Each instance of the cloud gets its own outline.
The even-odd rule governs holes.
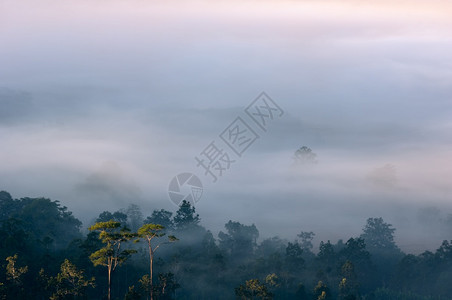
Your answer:
[[[366,3],[355,1],[236,1],[221,2],[186,1],[176,7],[168,2],[114,1],[17,2],[5,1],[0,12],[0,41],[5,47],[0,48],[0,140],[0,186],[15,196],[45,196],[60,200],[80,217],[87,221],[105,209],[118,209],[130,202],[137,202],[148,212],[159,208],[174,209],[166,194],[169,180],[180,172],[195,172],[203,181],[206,193],[197,206],[205,224],[220,229],[231,218],[247,223],[255,222],[262,231],[293,237],[300,229],[317,231],[317,238],[347,238],[346,233],[357,233],[367,217],[382,215],[400,229],[409,244],[416,238],[408,234],[418,210],[426,206],[440,207],[445,212],[450,210],[451,109],[450,104],[452,71],[448,62],[451,58],[451,6],[447,1]],[[193,159],[238,116],[244,116],[244,108],[264,89],[285,111],[284,116],[274,122],[266,133],[259,131],[260,137],[217,183],[213,185]],[[318,164],[300,169],[293,165],[293,153],[305,144],[318,155]],[[388,163],[395,166],[397,177],[390,187],[370,183],[388,179],[387,170],[374,171]]]

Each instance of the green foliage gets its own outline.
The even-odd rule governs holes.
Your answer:
[[[56,291],[53,294],[50,298],[51,300],[64,299],[83,296],[85,295],[85,290],[89,287],[95,288],[95,281],[94,277],[87,279],[84,274],[84,270],[78,270],[76,266],[67,259],[61,264],[60,273],[56,277],[49,280],[52,284]]]
[[[174,228],[174,224],[172,220],[171,219],[173,213],[169,211],[163,209],[159,210],[154,210],[151,216],[148,216],[144,221],[145,225],[150,223],[155,224],[159,224],[163,226],[168,230],[172,230]]]
[[[150,294],[150,292],[152,288],[150,277],[150,275],[149,274],[145,274],[147,275],[143,275],[139,280],[139,284],[140,282],[141,287],[145,292],[146,294]]]
[[[146,224],[144,225],[138,229],[138,235],[141,237],[149,236],[152,237],[160,237],[165,235],[164,231],[163,233],[164,227],[164,226],[157,224]]]
[[[272,293],[268,291],[268,289],[265,284],[263,284],[257,279],[250,279],[252,280],[247,280],[246,282],[235,289],[235,293],[237,298],[244,300],[259,299],[265,300],[269,299],[273,299],[273,297]]]
[[[23,284],[22,282],[22,278],[24,274],[28,272],[28,266],[16,268],[16,263],[18,256],[16,253],[14,256],[10,256],[5,259],[8,263],[6,267],[6,279],[14,285],[18,286]]]
[[[5,192],[0,192],[0,257],[4,258],[12,253],[18,253],[22,255],[27,255],[27,251],[43,252],[59,250],[67,246],[73,239],[81,237],[80,228],[82,223],[77,219],[68,211],[66,207],[60,205],[59,201],[54,201],[44,198],[23,198],[19,200],[13,200],[9,194]]]
[[[101,213],[96,220],[96,223],[112,221],[120,222],[119,223],[124,226],[127,224],[128,215],[120,211],[115,211],[117,212],[112,213],[108,211],[105,211]]]
[[[314,297],[314,299],[321,300],[323,300],[332,299],[330,289],[321,281],[319,281],[317,285],[315,287],[313,291]]]
[[[28,266],[22,267],[17,267],[16,264],[18,257],[17,253],[15,255],[7,257],[6,260],[7,262],[5,276],[6,274],[6,282],[1,284],[0,290],[2,291],[3,296],[7,296],[6,299],[17,299],[21,295],[25,293],[25,283],[24,278],[28,270]]]
[[[159,224],[155,224],[149,223],[151,224],[145,224],[139,228],[137,236],[146,240],[148,245],[150,263],[149,290],[151,299],[153,299],[154,290],[153,283],[153,263],[155,252],[162,244],[164,244],[177,241],[178,239],[172,235],[168,236],[168,240],[159,242],[155,245],[152,244],[153,240],[160,238],[166,235],[164,231],[165,227]]]
[[[250,225],[244,225],[238,222],[234,222],[230,220],[225,226],[227,233],[220,231],[219,235],[219,244],[220,248],[230,255],[245,258],[253,254],[254,249],[256,246],[256,240],[259,236],[259,232],[254,224]]]
[[[266,276],[265,281],[266,285],[271,288],[278,288],[282,285],[281,284],[279,277],[274,273],[273,273]]]
[[[180,288],[180,285],[176,282],[174,278],[174,274],[170,272],[166,273],[160,273],[158,276],[158,283],[154,288],[154,293],[156,297],[156,299],[163,300],[168,300],[173,299],[173,296],[176,290],[176,289]]]
[[[293,243],[289,242],[286,248],[286,268],[289,270],[293,271],[297,271],[299,272],[304,265],[303,252],[302,248],[300,246],[297,242]]]
[[[179,230],[182,230],[195,229],[198,225],[200,221],[199,214],[196,214],[195,206],[191,206],[190,202],[183,200],[173,220],[175,228]]]
[[[146,220],[146,224],[136,228],[141,219],[138,207],[131,207],[112,213],[104,211],[85,237],[80,235],[80,222],[58,202],[43,198],[31,198],[13,199],[7,192],[0,192],[0,263],[0,299],[102,299],[106,293],[108,276],[109,286],[114,294],[124,296],[128,299],[148,299],[152,292],[153,299],[231,299],[235,296],[242,299],[336,299],[344,300],[361,299],[414,299],[418,300],[449,299],[452,294],[452,241],[443,241],[436,251],[427,251],[418,255],[403,254],[394,242],[394,228],[379,218],[369,218],[361,236],[348,239],[345,243],[340,240],[336,243],[320,242],[319,253],[313,253],[313,232],[301,232],[293,243],[275,236],[257,243],[259,232],[255,226],[229,221],[216,240],[211,232],[199,225],[199,217],[190,203],[183,203],[173,220],[171,211],[156,210]],[[150,268],[146,259],[146,249],[152,257],[150,264],[154,264],[154,281],[150,275],[141,276]],[[180,242],[162,251],[157,251],[161,245],[179,240]],[[139,244],[129,246],[129,240],[146,240],[147,248]],[[137,230],[131,233],[126,224]],[[132,257],[136,251],[141,254]],[[116,267],[125,263],[123,268]],[[95,277],[97,285],[93,287]]]
[[[142,299],[141,296],[141,294],[135,289],[135,285],[134,287],[133,285],[129,287],[124,299],[127,300],[138,300]]]
[[[371,218],[367,219],[367,222],[360,237],[364,240],[368,250],[371,252],[394,251],[399,251],[399,250],[394,241],[394,234],[395,230],[391,224],[385,223],[381,217],[379,218]]]
[[[334,264],[337,259],[336,252],[335,254],[334,248],[330,241],[328,240],[326,244],[322,241],[320,242],[319,251],[317,258],[322,264],[330,266]]]
[[[121,250],[121,243],[126,242],[135,237],[136,235],[130,232],[127,228],[123,227],[122,229],[118,230],[121,225],[119,222],[113,221],[109,221],[105,222],[99,222],[89,228],[90,231],[99,231],[99,238],[105,246],[91,254],[90,258],[95,266],[99,265],[112,267],[113,271],[116,267],[116,266],[121,264],[129,258],[131,254],[135,253],[137,250]]]
[[[111,220],[104,222],[99,222],[88,228],[91,231],[95,231],[99,232],[99,238],[105,246],[90,255],[90,259],[95,266],[106,266],[108,273],[108,299],[111,299],[111,274],[115,271],[116,267],[124,262],[133,254],[138,251],[131,249],[122,250],[121,246],[123,242],[127,242],[138,235],[132,233],[125,227],[120,228],[121,223],[116,221]]]

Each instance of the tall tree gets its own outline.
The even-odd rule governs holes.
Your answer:
[[[163,231],[164,231],[164,226],[157,224],[146,224],[138,229],[138,236],[143,239],[145,239],[148,245],[149,256],[150,262],[150,275],[149,279],[150,289],[150,299],[153,300],[153,295],[154,291],[153,284],[153,269],[154,257],[155,253],[161,245],[167,243],[176,241],[177,239],[174,235],[169,235],[167,240],[163,241],[157,241],[153,246],[153,242],[166,235]]]
[[[131,233],[129,229],[125,227],[120,228],[121,224],[115,221],[109,221],[105,222],[99,222],[88,228],[91,231],[95,231],[99,232],[99,238],[105,246],[90,255],[91,260],[95,266],[101,265],[107,267],[108,275],[108,299],[111,300],[111,277],[117,266],[126,261],[136,250],[127,249],[123,250],[121,248],[122,244],[136,236],[135,234]]]
[[[384,222],[383,218],[379,217],[380,218],[368,218],[366,224],[360,237],[365,241],[366,247],[371,253],[375,252],[390,251],[398,250],[398,248],[394,241],[394,234],[395,230],[392,225]]]
[[[139,206],[135,204],[130,204],[126,210],[126,214],[129,221],[129,223],[131,230],[135,232],[140,228],[143,223],[143,215],[141,211]]]
[[[183,201],[178,210],[176,213],[176,215],[173,220],[175,226],[177,230],[184,230],[193,229],[197,227],[200,221],[199,214],[196,214],[195,206],[191,206],[191,205],[189,201],[183,200]]]

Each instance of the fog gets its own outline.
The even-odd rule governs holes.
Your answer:
[[[451,132],[452,128],[452,5],[447,1],[386,1],[364,4],[360,1],[235,1],[222,2],[186,1],[177,4],[161,1],[18,1],[2,0],[0,6],[0,189],[10,192],[15,198],[41,196],[59,200],[86,224],[104,210],[114,211],[136,202],[147,215],[155,209],[177,210],[167,194],[169,181],[180,172],[194,172],[203,182],[204,192],[196,207],[204,225],[218,233],[230,219],[247,224],[253,223],[266,234],[292,239],[302,230],[316,232],[315,245],[322,240],[346,239],[351,234],[359,235],[368,217],[382,217],[396,228],[396,239],[402,250],[415,253],[438,247],[443,239],[452,239],[446,219],[452,212]],[[260,138],[214,183],[197,164],[195,158],[212,141],[220,141],[219,134],[238,116],[246,117],[245,109],[264,90],[283,110],[284,114],[270,123],[267,132],[257,130]],[[302,146],[309,146],[318,156],[316,164],[296,164],[293,153]]]

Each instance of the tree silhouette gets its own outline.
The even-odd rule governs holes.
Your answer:
[[[122,243],[128,241],[137,235],[133,234],[125,227],[120,228],[121,224],[115,221],[109,221],[107,222],[99,222],[89,228],[90,231],[99,231],[99,238],[105,246],[91,254],[90,258],[94,265],[95,266],[101,265],[107,267],[108,275],[108,299],[111,300],[111,277],[117,266],[121,264],[127,260],[131,254],[136,253],[136,250],[128,250],[130,249],[122,250],[121,247]]]
[[[168,236],[168,240],[159,242],[155,245],[152,245],[152,241],[162,237],[166,235],[163,231],[164,230],[164,226],[157,224],[146,224],[138,229],[138,237],[145,239],[148,245],[148,249],[150,262],[150,274],[149,278],[150,288],[150,299],[153,300],[153,295],[154,291],[153,284],[153,269],[154,257],[155,253],[161,245],[171,242],[177,241],[176,237],[172,235]]]

